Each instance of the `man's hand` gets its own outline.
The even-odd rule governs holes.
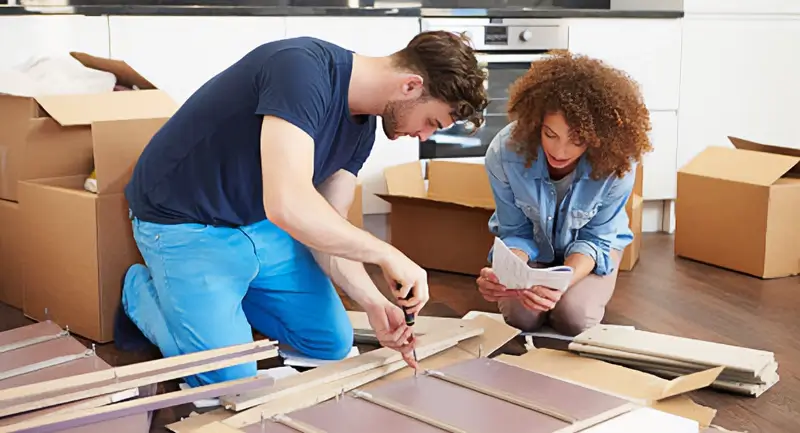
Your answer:
[[[479,291],[486,300],[490,302],[496,302],[502,298],[518,298],[521,292],[520,290],[507,289],[504,285],[500,284],[498,279],[491,267],[485,267],[480,271],[480,275],[477,279],[477,283]]]
[[[557,290],[542,286],[535,286],[529,289],[521,291],[520,298],[523,305],[529,310],[545,312],[552,309],[560,299],[563,293]]]
[[[426,271],[399,251],[393,248],[393,253],[387,256],[379,265],[382,270],[387,283],[392,291],[393,295],[397,298],[397,305],[408,308],[408,312],[416,315],[422,309],[429,299],[429,291]],[[409,299],[405,299],[411,290],[412,295]]]
[[[384,303],[366,311],[368,320],[380,343],[385,347],[399,351],[408,365],[415,369],[419,368],[413,357],[413,351],[416,341],[411,328],[405,324],[403,311],[398,307],[388,302]]]

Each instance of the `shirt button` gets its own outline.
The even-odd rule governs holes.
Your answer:
[[[548,220],[552,220],[552,217],[550,216],[548,216]]]

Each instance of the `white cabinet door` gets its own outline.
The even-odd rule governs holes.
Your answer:
[[[650,135],[653,151],[645,155],[643,163],[643,199],[648,200],[668,200],[676,198],[676,159],[678,140],[678,132],[677,115],[675,111],[651,111],[650,115],[652,128]]]
[[[677,166],[681,167],[709,145],[731,146],[727,136],[737,136],[754,141],[790,147],[800,147],[800,129],[797,128],[800,96],[800,34],[800,20],[781,18],[716,18],[685,19],[679,118],[679,141]]]
[[[392,17],[287,17],[287,37],[312,36],[337,44],[363,55],[376,56],[388,55],[403,48],[421,30],[418,18]],[[383,171],[386,167],[407,162],[419,160],[418,139],[405,137],[392,142],[386,138],[379,124],[373,150],[360,173],[359,178],[363,185],[363,210],[365,214],[384,213],[389,212],[390,205],[373,194],[386,192]]]
[[[627,72],[641,87],[646,104],[650,110],[674,110],[678,108],[681,50],[681,21],[677,19],[571,19],[569,23],[569,51],[603,60],[612,66]]]
[[[796,14],[800,13],[800,2],[793,0],[683,0],[684,5],[684,9],[686,16],[690,16],[694,14],[785,14],[792,13]]]
[[[106,17],[90,17],[74,15],[46,16],[12,16],[0,16],[0,43],[2,55],[0,59],[0,68],[6,68],[18,65],[34,57],[47,56],[68,56],[70,51],[78,51],[101,57],[108,57],[109,53],[108,23]]]
[[[169,94],[180,104],[209,79],[234,63],[251,50],[263,43],[285,38],[285,17],[188,17],[111,16],[110,21],[111,56],[125,61],[154,84]]]

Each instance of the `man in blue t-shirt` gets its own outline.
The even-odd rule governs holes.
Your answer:
[[[411,366],[414,340],[400,306],[416,314],[429,299],[426,272],[392,246],[351,225],[345,218],[354,196],[357,175],[373,146],[378,115],[386,137],[414,136],[424,140],[436,130],[464,119],[480,125],[487,100],[484,74],[465,38],[444,31],[419,34],[402,50],[385,57],[367,57],[315,38],[291,38],[261,45],[199,88],[153,137],[139,159],[125,193],[129,203],[134,236],[147,266],[135,264],[126,273],[115,338],[121,347],[134,347],[137,336],[155,344],[165,357],[251,342],[253,328],[309,357],[338,360],[348,355],[353,343],[352,328],[332,280],[364,309],[382,345],[400,351]],[[254,362],[186,378],[192,386],[251,376],[257,372]],[[399,301],[391,303],[378,291],[362,263],[379,264]]]

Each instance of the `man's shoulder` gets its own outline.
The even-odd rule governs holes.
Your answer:
[[[333,43],[309,36],[304,36],[279,40],[266,43],[258,47],[252,52],[269,66],[285,68],[297,65],[305,66],[310,61],[322,65],[326,63],[338,63],[348,60],[353,52]]]

